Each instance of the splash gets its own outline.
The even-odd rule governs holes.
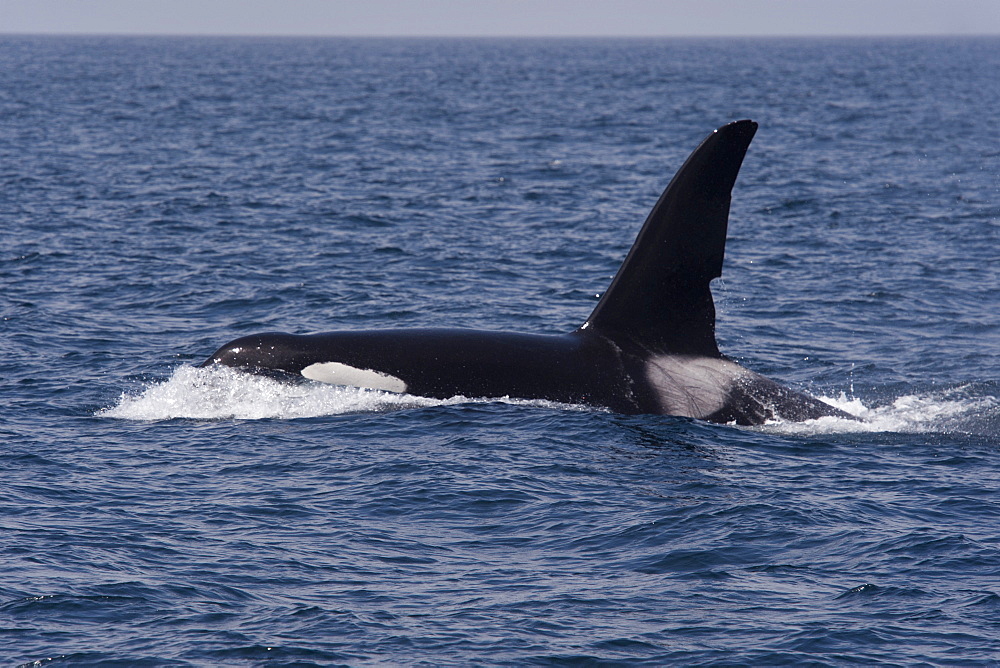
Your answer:
[[[475,403],[506,403],[566,410],[593,411],[590,407],[549,402],[505,398],[474,399],[458,396],[442,400],[383,391],[331,385],[317,382],[287,383],[266,377],[243,373],[224,366],[200,368],[180,365],[168,379],[147,386],[139,392],[123,393],[115,405],[98,412],[96,416],[131,420],[200,419],[295,419],[357,413],[373,413],[415,408]],[[1000,419],[1000,398],[965,386],[933,393],[904,395],[884,406],[868,407],[858,399],[845,396],[819,398],[860,419],[827,417],[801,422],[773,421],[759,428],[767,432],[797,435],[880,432],[919,433],[924,432],[991,433]]]
[[[908,433],[989,433],[988,424],[996,419],[1000,409],[1000,401],[997,397],[975,393],[969,385],[956,388],[922,394],[902,395],[884,406],[867,407],[860,399],[847,397],[843,392],[836,398],[824,396],[820,399],[859,419],[855,420],[830,416],[802,422],[773,421],[764,425],[763,430],[777,433],[803,435],[843,433],[866,433],[885,432]]]
[[[224,366],[200,368],[181,366],[174,370],[170,378],[147,387],[139,393],[123,393],[115,405],[97,412],[97,416],[133,420],[162,420],[176,418],[203,419],[294,419],[356,413],[383,412],[402,409],[470,403],[502,402],[527,405],[583,410],[583,407],[540,401],[502,399],[471,399],[459,396],[441,400],[375,390],[338,386],[314,382],[288,383],[261,376],[243,373]]]

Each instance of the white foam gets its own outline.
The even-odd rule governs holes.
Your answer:
[[[168,379],[151,384],[138,393],[123,393],[115,405],[97,412],[97,416],[131,420],[162,420],[176,418],[205,419],[292,419],[355,413],[381,412],[411,408],[477,403],[501,402],[566,410],[595,410],[584,406],[503,398],[470,398],[458,396],[442,400],[368,389],[338,386],[315,382],[294,384],[236,371],[220,364],[203,368],[179,366]],[[984,415],[996,415],[1000,410],[1000,398],[961,388],[901,396],[890,404],[869,408],[856,398],[840,397],[820,397],[825,401],[859,418],[855,420],[827,417],[801,422],[774,421],[760,428],[769,432],[797,435],[888,432],[979,432]]]
[[[763,430],[779,433],[803,435],[834,433],[864,433],[887,432],[910,433],[947,432],[967,432],[964,422],[986,411],[996,410],[1000,405],[996,397],[985,396],[965,396],[961,388],[933,393],[905,395],[895,399],[891,404],[869,408],[856,398],[849,398],[842,392],[838,398],[818,397],[823,401],[834,406],[860,419],[854,420],[829,416],[801,422],[772,421],[763,426]]]
[[[469,403],[503,402],[528,405],[575,409],[583,408],[550,402],[514,400],[508,398],[474,399],[458,396],[442,400],[368,389],[338,386],[317,382],[294,384],[241,372],[220,365],[201,368],[179,366],[168,379],[149,386],[137,394],[123,393],[116,405],[97,412],[97,416],[133,420],[162,420],[176,418],[207,419],[291,419],[364,412],[380,412],[410,408]]]

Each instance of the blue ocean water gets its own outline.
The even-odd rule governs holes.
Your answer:
[[[1000,115],[1000,39],[708,40],[416,40],[2,37],[0,41],[0,393],[0,661],[8,665],[1000,665]],[[193,368],[224,342],[252,332],[443,326],[559,333],[578,327],[606,287],[653,202],[686,155],[711,129],[740,117],[761,123],[735,189],[724,277],[715,284],[721,349],[751,368],[865,417],[744,429],[664,416],[622,416],[582,407],[476,397],[438,401],[320,385],[288,386],[223,370]]]

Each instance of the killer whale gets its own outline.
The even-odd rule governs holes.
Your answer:
[[[757,425],[774,418],[799,421],[827,416],[851,417],[834,407],[781,385],[734,362],[719,351],[715,337],[715,310],[710,284],[722,271],[732,189],[758,124],[741,119],[713,131],[688,157],[654,205],[621,267],[589,317],[577,330],[560,336],[454,329],[349,331],[304,335],[265,333],[241,337],[222,346],[201,365],[221,364],[255,373],[440,398],[459,396],[535,399],[593,406],[627,414],[670,414],[721,423]]]

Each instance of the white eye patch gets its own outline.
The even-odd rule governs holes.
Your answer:
[[[301,375],[308,379],[324,383],[400,393],[406,392],[407,386],[403,380],[391,375],[372,370],[358,368],[337,362],[313,363],[302,370]]]

